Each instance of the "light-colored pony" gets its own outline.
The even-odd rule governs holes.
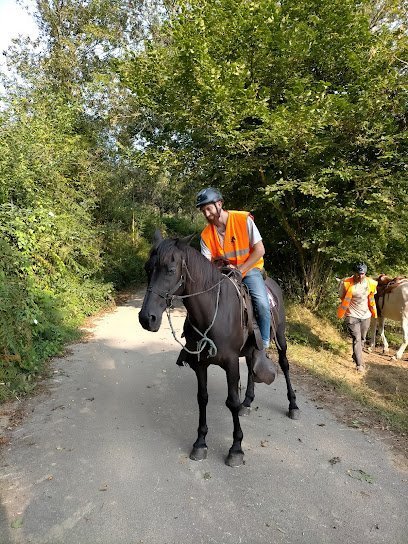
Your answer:
[[[375,341],[377,325],[378,321],[380,335],[383,345],[383,353],[389,353],[388,341],[385,336],[384,329],[384,320],[388,319],[401,322],[403,334],[403,342],[393,358],[398,359],[402,359],[403,354],[408,344],[408,278],[392,278],[382,275],[377,278],[378,284],[376,299],[379,318],[377,319],[371,318],[371,336],[370,349],[372,350],[375,346]]]

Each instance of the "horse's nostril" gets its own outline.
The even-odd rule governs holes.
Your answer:
[[[157,319],[157,318],[153,313],[150,317],[150,319],[151,323],[155,323]]]

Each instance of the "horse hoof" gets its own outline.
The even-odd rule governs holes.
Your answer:
[[[251,408],[246,406],[241,406],[239,413],[239,416],[249,416],[251,411]]]
[[[234,453],[228,455],[225,461],[225,464],[230,467],[235,468],[242,466],[244,463],[244,454],[242,453]]]
[[[192,460],[197,461],[201,461],[207,459],[207,456],[208,448],[204,447],[202,448],[193,448],[193,449],[190,454],[189,458]]]
[[[288,417],[293,420],[299,420],[300,418],[300,410],[298,409],[290,409],[288,413]]]

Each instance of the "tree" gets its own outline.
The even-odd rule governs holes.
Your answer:
[[[112,173],[112,164],[106,144],[109,106],[104,108],[105,115],[99,115],[95,104],[102,103],[102,88],[107,93],[109,64],[103,61],[104,45],[108,48],[107,40],[114,34],[108,26],[97,29],[96,23],[103,21],[103,12],[97,14],[98,2],[39,2],[38,18],[42,31],[39,50],[30,40],[15,43],[7,54],[9,66],[15,70],[2,78],[5,84],[0,118],[0,245],[5,260],[0,268],[0,294],[2,311],[0,317],[0,374],[4,382],[12,379],[2,374],[17,366],[29,371],[38,370],[41,359],[55,353],[80,317],[100,308],[110,297],[111,286],[104,281],[103,238],[100,226],[95,219],[99,201],[99,187]],[[107,3],[99,3],[99,7],[107,10]],[[10,356],[15,365],[8,366]],[[96,47],[98,38],[102,49]]]
[[[402,267],[407,263],[402,244],[407,225],[407,184],[404,163],[406,152],[406,31],[399,12],[387,6],[378,17],[378,5],[371,2],[356,3],[350,0],[261,0],[257,1],[225,0],[214,2],[201,0],[182,4],[177,14],[164,24],[159,38],[150,40],[143,51],[135,53],[119,68],[123,83],[133,94],[138,111],[144,115],[135,138],[145,142],[143,153],[152,160],[160,153],[168,157],[168,167],[174,179],[183,180],[186,195],[204,184],[215,183],[223,189],[229,206],[255,209],[269,248],[270,266],[274,273],[296,273],[306,299],[311,306],[317,305],[330,272],[344,273],[354,259],[366,259],[372,267]]]

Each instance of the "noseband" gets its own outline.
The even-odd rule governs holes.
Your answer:
[[[185,298],[189,298],[198,295],[206,293],[219,286],[230,274],[223,275],[223,278],[208,289],[198,292],[193,293],[186,295],[175,295],[179,288],[185,285],[185,276],[183,275],[183,271],[185,271],[186,275],[193,281],[192,279],[186,263],[183,258],[182,264],[182,273],[179,280],[177,284],[174,288],[167,292],[154,290],[152,286],[147,287],[147,292],[155,294],[165,300],[167,308],[172,308],[173,300],[176,298],[181,300]]]
[[[218,313],[219,299],[220,297],[221,283],[230,276],[224,275],[222,279],[209,288],[202,291],[184,295],[177,295],[175,294],[181,286],[185,286],[185,279],[183,272],[184,271],[189,278],[192,279],[184,258],[182,264],[182,273],[176,286],[168,292],[154,290],[152,286],[147,287],[147,292],[155,294],[166,301],[166,312],[174,339],[180,344],[185,351],[198,356],[198,360],[200,360],[200,354],[207,345],[210,357],[215,357],[217,353],[217,347],[215,344],[207,335],[213,326]],[[202,338],[197,342],[197,351],[191,351],[178,340],[171,321],[170,311],[173,307],[173,300],[176,298],[181,300],[209,292],[218,286],[215,312],[211,323],[204,333],[199,330],[190,322],[190,323],[193,328]]]
[[[172,303],[175,296],[174,296],[177,291],[180,287],[184,286],[185,282],[185,278],[184,278],[183,274],[181,274],[180,279],[178,283],[174,288],[167,292],[161,291],[163,292],[155,291],[150,285],[147,289],[147,292],[156,294],[157,295],[162,298],[166,301],[166,307],[168,308],[172,307]]]

